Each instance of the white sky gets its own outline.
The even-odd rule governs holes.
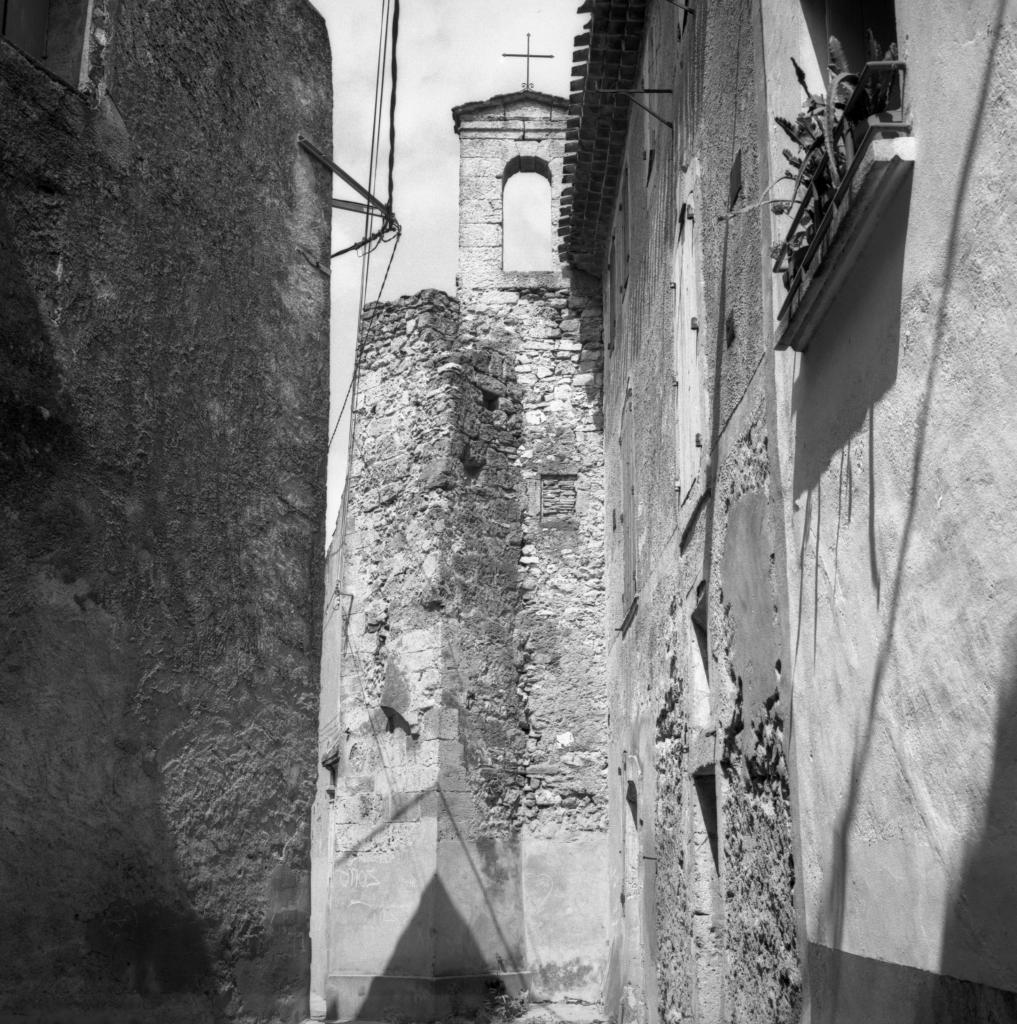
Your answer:
[[[454,293],[458,221],[458,138],[453,131],[451,107],[522,88],[526,61],[501,58],[503,52],[526,52],[526,32],[532,33],[532,52],[554,54],[554,60],[533,60],[530,77],[535,90],[568,97],[573,41],[584,20],[575,14],[580,0],[402,0],[399,38],[394,209],[404,231],[383,298],[390,299],[431,287]],[[311,0],[327,19],[332,49],[334,104],[333,157],[338,164],[365,186],[367,182],[381,0]],[[331,433],[350,379],[362,260],[352,253],[332,261]],[[347,410],[330,448],[326,542],[331,539],[345,472]],[[362,216],[337,210],[333,217],[333,250],[360,239],[363,226]],[[390,252],[387,244],[372,255],[368,301],[376,300]],[[374,193],[387,200],[386,147]],[[344,198],[359,198],[338,180],[334,195]],[[386,91],[383,134],[387,143],[388,100]]]

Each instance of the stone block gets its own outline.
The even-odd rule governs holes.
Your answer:
[[[454,485],[454,461],[447,457],[442,457],[431,460],[424,465],[421,474],[421,486],[424,490],[447,489]]]

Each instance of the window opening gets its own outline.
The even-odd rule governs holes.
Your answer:
[[[619,441],[621,448],[622,523],[623,561],[623,615],[627,613],[637,594],[637,532],[635,486],[635,447],[631,395],[630,391],[626,396],[622,417],[622,429]]]
[[[893,0],[802,0],[802,9],[819,68],[826,84],[828,84],[829,42],[831,36],[838,40],[847,59],[848,70],[857,74],[870,58],[870,43],[875,43],[881,59],[891,44],[897,42],[895,10]]]
[[[88,14],[88,0],[0,0],[0,33],[12,43],[70,84],[77,87],[80,82],[85,49]]]
[[[536,171],[518,171],[506,180],[503,191],[503,271],[549,271],[553,269],[553,258],[551,236],[551,185],[546,176]]]
[[[617,334],[619,333],[618,318],[618,270],[615,238],[611,241],[606,293],[606,321],[608,328],[607,348],[609,353],[614,351]]]
[[[619,198],[618,214],[619,220],[618,236],[621,248],[619,254],[619,293],[623,296],[627,287],[629,271],[630,245],[630,213],[629,190],[629,174],[627,165],[624,170]]]

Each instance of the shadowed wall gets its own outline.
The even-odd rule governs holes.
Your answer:
[[[328,287],[313,262],[326,254],[328,177],[297,148],[298,129],[327,146],[331,119],[327,37],[321,19],[302,2],[120,4],[94,0],[86,90],[78,93],[0,40],[0,683],[0,819],[0,1017],[123,1020],[300,1020],[307,1011],[308,814],[313,788],[327,368]]]

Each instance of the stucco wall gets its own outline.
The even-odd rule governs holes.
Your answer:
[[[89,90],[77,94],[0,40],[0,398],[3,420],[0,539],[2,643],[0,904],[0,1014],[16,1019],[189,1020],[299,1020],[307,1012],[308,814],[313,788],[326,421],[328,286],[313,262],[326,257],[328,176],[295,145],[298,129],[327,147],[331,120],[327,38],[321,18],[302,2],[108,4],[95,0]]]
[[[780,354],[776,366],[782,419],[779,437],[789,541],[797,556],[787,567],[795,634],[793,669],[814,1020],[1014,1019],[1017,984],[1011,952],[1017,891],[1012,810],[1015,787],[1011,733],[1014,699],[1013,463],[1015,440],[1012,349],[1014,243],[1007,224],[1017,198],[1004,164],[1014,144],[1012,105],[1016,12],[1012,3],[921,4],[897,0],[898,43],[907,68],[905,103],[917,143],[914,167],[803,355]],[[788,56],[807,53],[800,12],[783,4],[764,4],[770,114],[798,105]],[[942,82],[965,83],[944,92]]]

